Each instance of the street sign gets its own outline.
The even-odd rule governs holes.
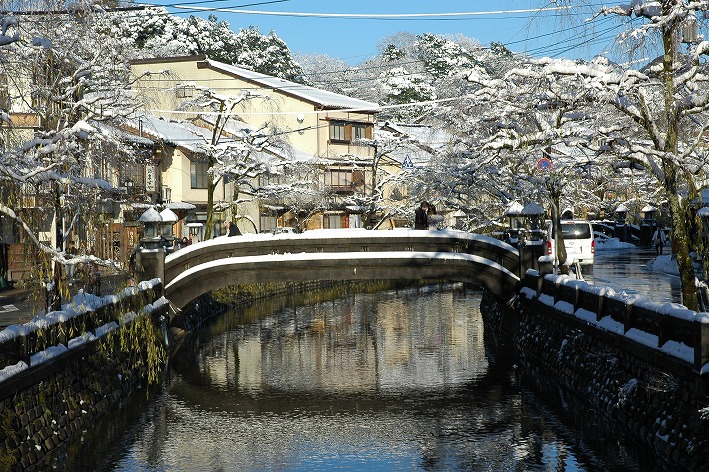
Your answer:
[[[406,155],[405,159],[404,160],[401,165],[402,169],[414,169],[415,167],[409,155]]]
[[[552,162],[550,159],[546,158],[540,158],[537,164],[538,171],[539,170],[543,172],[548,171],[552,169]]]

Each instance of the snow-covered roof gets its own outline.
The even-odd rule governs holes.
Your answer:
[[[436,150],[440,150],[448,146],[452,139],[452,135],[442,128],[419,124],[410,124],[394,123],[388,121],[379,126],[387,128],[396,133],[410,137]]]
[[[271,90],[288,95],[297,97],[324,108],[337,109],[349,109],[367,111],[377,111],[380,106],[376,103],[370,102],[323,90],[239,67],[207,59],[203,63],[214,69],[249,81]]]
[[[95,121],[91,123],[95,128],[99,130],[102,134],[112,136],[121,141],[124,142],[146,146],[151,146],[155,143],[149,138],[125,131],[107,123]]]
[[[452,140],[452,136],[444,130],[427,125],[415,124],[404,124],[387,121],[379,124],[375,131],[375,139],[390,133],[407,141],[405,145],[391,150],[386,153],[387,158],[405,165],[412,165],[416,167],[423,167],[428,165],[436,156],[438,152],[443,152]]]
[[[544,209],[542,206],[535,202],[531,202],[524,206],[522,210],[521,214],[526,215],[540,215],[544,214]]]
[[[266,145],[264,149],[275,156],[281,157],[290,161],[303,163],[317,160],[316,156],[300,149],[290,148],[286,149],[273,145]],[[245,122],[231,117],[224,127],[224,131],[238,138],[241,138],[251,134],[255,131],[254,127]],[[215,124],[215,115],[204,115],[199,118],[209,124]],[[193,126],[197,127],[187,122],[185,125],[189,130]]]
[[[524,208],[519,202],[515,201],[512,201],[508,206],[504,213],[506,214],[504,215],[521,215]]]
[[[169,144],[186,149],[193,152],[199,152],[206,143],[204,135],[195,126],[187,127],[185,123],[172,121],[150,115],[142,115],[138,118],[131,119],[131,125],[140,130],[145,134],[153,138],[162,140]]]

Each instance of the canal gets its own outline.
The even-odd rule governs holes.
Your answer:
[[[604,424],[602,419],[542,379],[528,379],[512,358],[491,352],[479,309],[481,293],[455,285],[356,295],[305,306],[291,306],[285,301],[269,301],[220,316],[190,339],[170,366],[164,388],[150,394],[140,393],[73,442],[52,464],[52,471],[309,471],[313,470],[422,471],[444,470],[489,471],[537,471],[660,470],[642,447],[630,443]]]

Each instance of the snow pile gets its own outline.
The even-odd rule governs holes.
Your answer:
[[[676,259],[675,261],[672,257],[668,255],[662,255],[656,257],[652,262],[648,263],[646,267],[651,271],[673,275],[679,275],[679,272]]]
[[[97,338],[89,332],[87,332],[75,338],[71,339],[68,343],[68,349],[70,350],[95,340]]]
[[[62,344],[58,344],[60,345],[50,347],[31,356],[30,359],[30,365],[35,366],[42,363],[52,359],[58,356],[67,352],[68,348]]]
[[[623,242],[618,239],[620,238],[600,237],[595,237],[595,247],[596,251],[612,250],[629,249],[635,248],[634,244],[627,242]]]
[[[0,383],[4,382],[7,379],[28,368],[28,366],[25,362],[21,361],[14,365],[7,366],[0,371]]]
[[[96,338],[100,338],[111,332],[119,327],[117,323],[113,321],[112,321],[97,328],[95,332]]]
[[[658,335],[649,333],[636,328],[631,328],[626,332],[623,322],[615,320],[610,316],[605,316],[596,322],[596,314],[582,308],[574,310],[574,306],[570,303],[562,300],[555,302],[554,297],[543,293],[539,296],[538,301],[579,319],[602,330],[621,336],[643,345],[660,351],[689,363],[694,362],[694,348],[678,341],[668,340],[662,346],[658,346],[659,340]],[[627,305],[633,304],[638,307],[664,315],[689,322],[709,323],[709,313],[697,313],[680,304],[654,302],[636,294],[616,293],[611,287],[598,287],[565,275],[559,275],[547,274],[545,278],[561,285],[574,286],[583,291],[606,297],[609,299],[619,301]],[[522,292],[527,298],[533,298],[537,295],[533,290],[526,288]]]
[[[138,294],[142,291],[153,289],[161,283],[160,279],[156,278],[151,280],[139,283],[137,287],[127,287],[117,295],[109,295],[102,297],[87,293],[81,290],[70,301],[62,306],[62,310],[47,313],[43,311],[24,324],[17,324],[9,326],[0,332],[0,344],[40,329],[45,329],[55,324],[68,321],[70,319],[88,312],[96,311],[107,305],[116,304],[123,299]],[[143,309],[142,312],[152,311],[167,304],[167,300],[163,297],[149,306],[149,310]]]
[[[19,324],[15,324],[7,327],[2,331],[0,331],[0,343],[6,342],[16,338],[20,336],[26,335],[28,332],[27,328],[23,325]]]

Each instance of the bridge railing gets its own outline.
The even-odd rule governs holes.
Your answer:
[[[71,342],[77,343],[83,335],[85,340],[101,337],[104,330],[116,328],[127,320],[123,316],[139,307],[151,306],[159,299],[159,295],[162,291],[162,282],[157,279],[148,283],[143,283],[136,287],[129,287],[116,295],[101,297],[90,295],[86,298],[79,297],[79,304],[69,304],[64,312],[51,312],[38,316],[26,323],[19,325],[11,325],[0,332],[0,374],[3,368],[23,362],[28,366],[32,364],[31,359],[37,354],[54,347],[69,348]]]
[[[695,373],[704,374],[709,372],[709,313],[698,313],[676,304],[652,302],[642,297],[616,293],[611,288],[595,286],[566,276],[544,275],[529,269],[522,281],[522,296],[543,302],[604,331],[644,345],[674,357],[691,365]]]
[[[519,255],[515,248],[494,238],[454,230],[434,231],[406,230],[374,231],[352,229],[344,231],[340,230],[317,230],[295,235],[278,235],[264,234],[217,238],[181,249],[168,256],[165,261],[165,281],[166,285],[182,272],[198,265],[228,257],[242,257],[269,254],[324,253],[349,252],[384,252],[399,251],[422,252],[453,252],[480,255],[502,266],[515,274],[519,272]]]

